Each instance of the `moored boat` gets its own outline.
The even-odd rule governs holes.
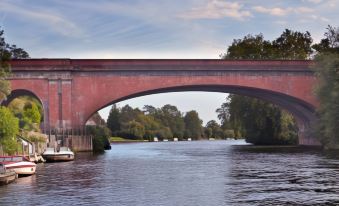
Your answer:
[[[74,153],[67,147],[60,147],[60,150],[56,152],[54,148],[47,148],[43,154],[42,155],[45,160],[49,162],[60,161],[70,161],[74,160]]]
[[[36,170],[36,164],[29,161],[26,157],[22,156],[1,156],[0,159],[0,163],[2,163],[5,167],[7,171],[13,171],[20,176],[24,176],[31,175],[35,174]]]
[[[0,164],[0,185],[6,185],[10,183],[15,181],[16,180],[18,175],[13,171],[6,171],[5,165],[1,163]]]

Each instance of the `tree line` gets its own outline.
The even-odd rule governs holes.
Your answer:
[[[23,96],[15,99],[7,106],[9,107],[0,106],[0,143],[2,146],[4,152],[8,154],[14,154],[22,149],[17,141],[17,134],[28,139],[32,142],[41,142],[46,140],[40,132],[40,126],[43,116],[42,107],[39,101],[31,97]],[[10,94],[11,90],[9,81],[6,80],[10,75],[10,69],[9,60],[15,59],[30,58],[27,52],[21,48],[19,48],[15,45],[11,45],[5,42],[4,32],[0,27],[0,104]]]
[[[315,93],[320,101],[320,107],[318,111],[319,121],[317,130],[317,135],[324,145],[338,145],[339,141],[339,81],[339,72],[338,67],[339,63],[339,28],[328,26],[323,38],[319,43],[313,44],[313,40],[309,32],[299,32],[286,29],[282,34],[273,41],[265,40],[263,34],[253,35],[248,35],[240,39],[235,39],[232,44],[227,48],[227,52],[221,55],[222,59],[255,60],[299,60],[314,59],[316,63],[314,70],[319,80]],[[277,106],[262,100],[231,94],[219,109],[219,116],[223,122],[231,125],[235,132],[235,136],[242,136],[246,137],[246,141],[255,144],[296,144],[298,128],[294,119],[287,111],[283,110]]]
[[[115,105],[112,106],[107,121],[107,126],[112,132],[112,136],[118,136],[130,139],[148,140],[152,141],[154,137],[161,139],[172,139],[177,138],[180,140],[191,138],[192,140],[196,140],[210,138],[221,139],[234,137],[233,131],[222,127],[214,120],[209,121],[204,127],[203,122],[199,117],[198,113],[194,110],[183,113],[174,105],[167,104],[160,108],[156,108],[146,104],[141,111],[139,108],[133,108],[128,105],[126,105],[120,108]]]

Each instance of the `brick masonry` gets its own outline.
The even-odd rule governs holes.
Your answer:
[[[300,130],[299,144],[310,145],[320,144],[311,135],[310,127],[315,120],[314,112],[319,103],[313,93],[313,88],[317,81],[310,67],[314,65],[312,61],[241,61],[219,60],[129,60],[47,59],[29,59],[27,60],[15,60],[11,62],[13,75],[10,79],[13,91],[9,99],[26,92],[35,95],[43,103],[45,111],[45,119],[44,126],[46,130],[58,128],[70,129],[83,127],[93,113],[106,106],[119,101],[148,94],[176,91],[213,91],[246,95],[263,99],[274,103],[291,112],[297,119]]]

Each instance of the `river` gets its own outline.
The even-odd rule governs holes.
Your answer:
[[[0,205],[64,205],[98,205],[131,206],[212,206],[234,205],[236,206],[249,205],[339,205],[339,153],[326,153],[322,151],[302,148],[274,147],[257,147],[245,145],[243,141],[228,141],[169,142],[150,143],[112,144],[112,149],[101,155],[94,155],[90,153],[78,153],[74,162],[38,164],[37,175],[18,179],[16,183],[0,187]]]

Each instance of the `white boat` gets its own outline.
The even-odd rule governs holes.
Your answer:
[[[178,140],[178,138],[174,138],[173,141],[177,142]]]
[[[187,141],[192,141],[192,138],[188,138]]]
[[[49,162],[58,161],[70,161],[74,160],[74,153],[67,147],[60,147],[60,150],[56,152],[54,148],[47,148],[43,154],[42,155],[45,160]]]
[[[163,142],[168,142],[168,139],[163,139]]]
[[[2,163],[5,167],[7,171],[13,171],[20,176],[32,175],[35,174],[36,170],[36,164],[29,161],[26,157],[22,156],[1,156],[0,159],[0,163]]]

